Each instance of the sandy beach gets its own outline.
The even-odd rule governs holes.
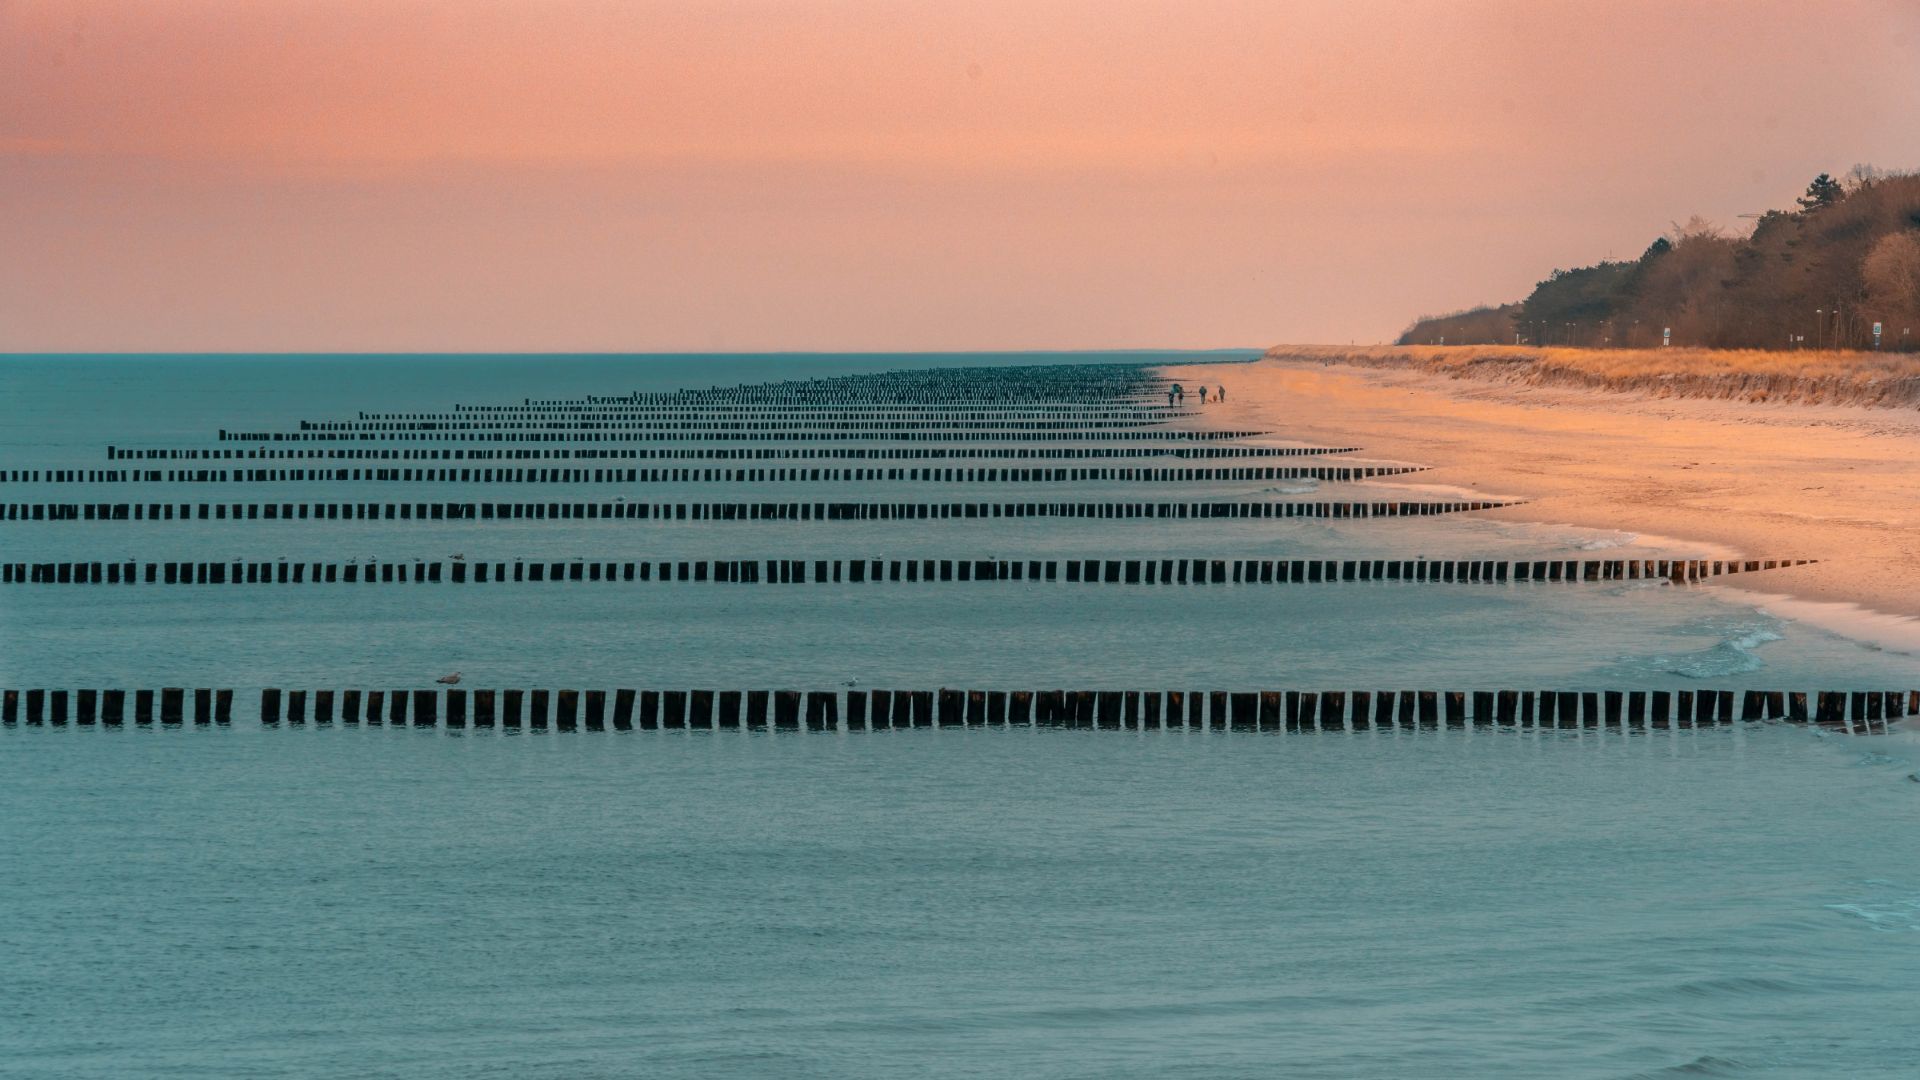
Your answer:
[[[1819,564],[1759,574],[1740,583],[1776,614],[1815,623],[1895,650],[1920,650],[1920,414],[1908,409],[1736,402],[1491,382],[1420,371],[1270,357],[1254,363],[1168,369],[1180,382],[1227,386],[1228,402],[1204,407],[1208,426],[1265,429],[1290,439],[1365,447],[1359,456],[1430,464],[1421,481],[1528,500],[1524,505],[1488,512],[1505,520],[1551,522],[1686,540],[1759,558],[1816,558]]]

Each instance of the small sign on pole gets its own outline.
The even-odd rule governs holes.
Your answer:
[[[1671,345],[1671,327],[1663,328],[1663,348]]]
[[[1877,351],[1881,346],[1883,331],[1883,324],[1877,320],[1872,327],[1874,342],[1874,347]]]

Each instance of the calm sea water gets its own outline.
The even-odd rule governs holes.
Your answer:
[[[1,1070],[20,1076],[1063,1077],[1627,1077],[1632,1076],[1909,1077],[1920,1058],[1920,885],[1912,743],[1755,728],[1634,737],[1427,734],[1289,737],[924,731],[862,736],[454,737],[392,729],[273,730],[0,733]]]
[[[923,731],[823,736],[673,733],[518,735],[348,728],[266,730],[245,722],[220,730],[0,728],[0,1076],[1358,1077],[1910,1076],[1920,1058],[1920,841],[1906,824],[1920,798],[1914,735],[1856,739],[1770,726],[1662,733],[1375,732],[1337,735]],[[902,586],[642,586],[0,589],[0,686],[92,686],[416,686],[457,667],[472,686],[1065,685],[1232,688],[1897,686],[1915,682],[1912,661],[1766,614],[1715,589],[1375,586],[1160,589],[1009,583]],[[1690,553],[1621,535],[1460,517],[1386,522],[1055,522],[708,524],[4,523],[0,548],[10,559],[818,557],[1569,557],[1579,551]],[[103,467],[101,446],[205,445],[205,433],[386,410],[1033,357],[21,358],[0,362],[0,468]],[[808,484],[539,487],[539,497],[802,498]],[[1004,485],[838,486],[831,497],[1010,498]],[[1044,498],[1165,497],[1136,485],[1044,485]],[[292,484],[228,489],[227,499],[346,497]],[[84,486],[6,485],[8,501],[87,498]],[[1288,497],[1252,481],[1204,486],[1210,497]],[[415,484],[404,497],[454,499],[472,487]],[[1323,498],[1379,488],[1323,484]]]

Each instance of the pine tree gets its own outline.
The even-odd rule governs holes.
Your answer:
[[[1796,200],[1803,212],[1813,212],[1838,202],[1844,194],[1843,186],[1828,174],[1823,172],[1810,183],[1805,194]]]

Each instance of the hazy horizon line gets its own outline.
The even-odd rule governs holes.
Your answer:
[[[597,350],[330,350],[218,350],[192,351],[178,350],[0,351],[0,359],[31,357],[124,357],[131,356],[176,357],[514,357],[544,356],[561,357],[616,357],[843,356],[944,355],[959,356],[1190,353],[1264,352],[1279,345],[1222,347],[1168,347],[985,349],[792,350],[647,350],[625,351]],[[1290,342],[1283,345],[1303,345],[1311,343]]]

